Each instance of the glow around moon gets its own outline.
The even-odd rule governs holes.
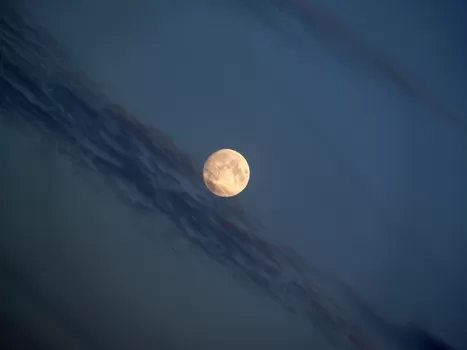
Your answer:
[[[204,164],[203,173],[204,182],[209,190],[214,194],[221,197],[231,197],[237,195],[245,189],[249,181],[250,175],[250,171],[248,163],[244,157],[239,153],[230,149],[221,149],[210,156]]]

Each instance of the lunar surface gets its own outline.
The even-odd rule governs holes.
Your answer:
[[[204,164],[203,175],[204,181],[208,189],[214,194],[221,197],[231,197],[237,195],[245,189],[249,181],[250,175],[250,171],[248,163],[244,157],[239,153],[230,149],[221,149],[210,156]]]

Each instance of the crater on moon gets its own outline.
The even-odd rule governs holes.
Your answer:
[[[221,197],[231,197],[237,195],[245,189],[249,181],[250,175],[250,171],[248,163],[244,157],[239,153],[230,149],[221,149],[210,156],[204,164],[203,173],[203,179],[208,189],[214,194]]]

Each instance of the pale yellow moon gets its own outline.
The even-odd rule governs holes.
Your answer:
[[[247,160],[239,153],[230,149],[222,149],[212,154],[205,162],[203,170],[203,176],[204,182],[209,190],[214,194],[221,197],[231,197],[237,195],[245,189],[250,179],[250,170]]]

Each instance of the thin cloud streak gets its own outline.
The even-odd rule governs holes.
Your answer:
[[[346,58],[364,65],[366,69],[370,70],[389,81],[407,96],[421,105],[426,107],[432,112],[445,120],[460,126],[467,135],[467,126],[463,118],[453,113],[436,97],[430,91],[419,84],[396,63],[376,49],[366,43],[342,18],[330,11],[305,0],[271,0],[269,4],[259,3],[253,4],[249,1],[238,0],[241,5],[247,7],[249,11],[260,17],[263,22],[272,27],[289,43],[300,44],[301,48],[306,48],[306,43],[290,32],[290,28],[286,28],[280,24],[278,15],[289,15],[297,20],[305,30],[315,36],[321,43],[329,48],[335,49],[344,54]]]

